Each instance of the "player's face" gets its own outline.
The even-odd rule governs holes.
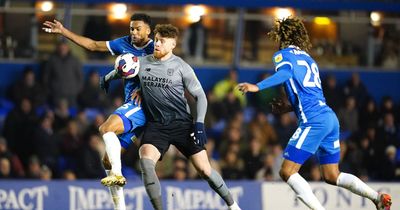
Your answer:
[[[161,37],[161,36],[158,32],[155,36],[154,57],[158,59],[159,59],[164,57],[169,54],[171,54],[176,45],[176,40],[173,38]]]
[[[151,31],[149,26],[145,23],[142,21],[131,21],[130,24],[130,32],[132,40],[135,45],[140,47],[146,44],[148,40],[148,37]]]

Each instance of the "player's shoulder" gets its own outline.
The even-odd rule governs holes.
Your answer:
[[[139,61],[141,64],[150,63],[154,61],[155,61],[153,54],[149,54],[149,55],[142,56],[138,56]]]
[[[131,41],[131,36],[127,35],[125,36],[124,36],[117,38],[113,40],[112,41],[112,42],[116,42],[121,43],[121,42],[130,43]]]
[[[280,50],[276,52],[275,51],[274,57],[278,55],[281,55],[283,57],[291,57],[297,54],[297,53],[294,51],[298,49],[295,48],[285,48]]]
[[[290,53],[290,48],[285,48],[283,49],[282,49],[274,53],[274,56],[279,54],[283,54],[286,55]]]
[[[168,62],[171,63],[173,63],[181,65],[188,65],[181,57],[174,54],[172,54],[171,58],[169,58]]]
[[[186,63],[184,60],[184,59],[177,55],[173,54],[172,56],[172,60],[174,60],[176,62],[182,63]]]
[[[289,48],[285,48],[285,49],[280,50],[274,53],[273,58],[272,56],[273,60],[272,58],[274,64],[278,64],[284,61],[290,61],[290,60],[292,56],[291,52],[290,54],[290,50]]]
[[[181,71],[185,72],[188,71],[193,71],[193,69],[185,60],[180,57],[176,55],[172,55],[174,56],[171,59],[171,61],[175,64],[173,65],[177,65],[180,72]]]
[[[288,55],[295,56],[304,56],[308,57],[312,58],[311,57],[306,51],[300,49],[300,48],[293,46],[289,46],[291,47],[286,48],[286,50],[288,54]]]

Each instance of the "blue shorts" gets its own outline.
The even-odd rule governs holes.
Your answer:
[[[141,107],[136,105],[135,105],[133,101],[129,101],[121,106],[112,113],[117,115],[122,119],[124,127],[124,133],[117,135],[120,140],[121,146],[126,149],[127,149],[129,145],[135,141],[136,139],[141,133],[143,129],[144,124],[146,123],[146,119],[143,111]]]
[[[306,123],[301,123],[289,141],[283,155],[285,159],[290,160],[299,164],[303,164],[308,158],[314,154],[316,154],[319,160],[320,164],[331,164],[338,163],[340,158],[340,143],[339,139],[340,129],[338,120],[334,112],[326,112],[311,119]]]

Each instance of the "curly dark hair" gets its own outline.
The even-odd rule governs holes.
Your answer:
[[[177,39],[179,35],[179,29],[171,24],[157,24],[154,30],[154,34],[155,34],[159,33],[162,37],[171,38]]]
[[[271,31],[267,34],[269,38],[279,43],[280,43],[280,49],[286,48],[290,45],[294,45],[305,51],[309,51],[312,45],[311,45],[309,37],[306,29],[301,19],[294,17],[289,17],[287,18],[281,19],[276,20],[276,23]]]
[[[132,21],[142,21],[149,26],[151,26],[151,17],[149,15],[142,13],[136,13],[132,15],[130,19]]]

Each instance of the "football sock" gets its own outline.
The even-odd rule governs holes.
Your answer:
[[[338,177],[337,180],[337,186],[339,186],[349,190],[350,191],[360,196],[368,198],[373,201],[377,201],[379,197],[378,192],[377,192],[371,188],[357,177],[351,174],[349,174],[341,172]]]
[[[162,210],[162,209],[161,188],[160,183],[155,171],[155,162],[150,159],[143,158],[139,160],[142,172],[142,178],[146,191],[155,210]]]
[[[325,209],[313,193],[311,187],[303,177],[297,173],[296,173],[292,175],[291,175],[287,181],[288,185],[294,190],[298,198],[306,205],[311,209],[316,210],[325,210]]]
[[[121,146],[119,140],[117,136],[114,132],[108,132],[103,135],[103,139],[105,143],[105,148],[110,162],[112,167],[111,170],[113,174],[118,175],[122,175],[121,168]]]
[[[208,182],[210,187],[221,196],[228,206],[231,206],[234,202],[234,201],[231,194],[230,194],[229,190],[224,181],[218,172],[216,172],[213,168],[210,176],[206,178],[207,182]]]
[[[229,206],[229,210],[241,210],[241,209],[235,201],[233,204]]]
[[[112,197],[112,199],[114,206],[114,210],[126,210],[125,200],[123,191],[123,187],[117,186],[112,186],[108,187],[110,193]],[[110,170],[105,170],[108,177],[109,174],[110,176]]]

